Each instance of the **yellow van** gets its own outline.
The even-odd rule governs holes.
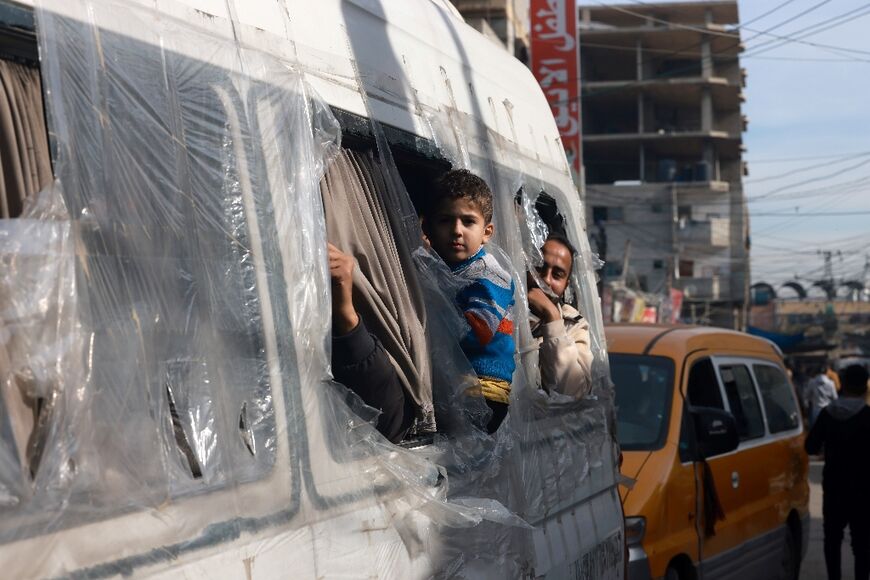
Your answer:
[[[616,325],[606,328],[612,379],[615,385],[618,420],[618,437],[623,453],[622,474],[637,481],[620,489],[626,520],[626,536],[630,551],[628,580],[659,578],[670,580],[737,578],[741,579],[797,579],[802,558],[808,543],[809,510],[808,461],[803,449],[804,432],[796,394],[787,377],[779,350],[767,340],[724,329],[687,326]]]

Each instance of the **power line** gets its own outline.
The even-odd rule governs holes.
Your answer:
[[[860,151],[860,152],[820,155],[805,156],[755,159],[753,158],[747,159],[747,162],[752,164],[773,163],[793,162],[810,160],[842,158],[847,157],[854,157],[866,155],[870,155],[870,151]]]
[[[740,24],[731,30],[735,33],[747,25],[757,21],[779,10],[792,3],[795,0],[785,0],[767,12],[746,22]],[[659,60],[663,60],[669,56],[673,56],[679,54],[685,54],[689,50],[703,46],[704,41],[702,38],[701,42],[697,42],[680,49],[673,50],[668,52]],[[737,42],[723,49],[723,51],[729,51],[733,48],[740,47],[739,35],[737,35]],[[645,5],[649,5],[639,0],[636,4]],[[667,52],[665,51],[654,51],[657,52]]]
[[[798,62],[804,63],[813,62],[827,62],[850,63],[863,63],[867,62],[862,59],[857,60],[852,58],[820,58],[804,57],[772,56],[750,55],[741,55],[740,59],[749,58],[759,60],[781,61]]]
[[[815,193],[807,192],[800,194],[787,195],[789,197],[779,197],[754,200],[747,200],[747,203],[757,204],[764,203],[772,203],[785,204],[793,202],[797,200],[802,200],[819,197],[830,197],[831,191],[826,190]],[[852,188],[841,193],[849,195],[856,194],[865,194],[870,192],[870,189],[860,188]],[[758,205],[752,205],[753,209]],[[786,195],[784,193],[780,195]]]
[[[795,34],[806,32],[810,34],[815,34],[822,31],[822,27],[828,29],[840,24],[849,16],[859,14],[863,15],[867,8],[866,6],[858,9],[826,19],[816,23],[811,26],[803,28],[790,35],[795,41],[801,39],[795,38]],[[795,221],[796,216],[805,217],[811,217],[815,215],[830,215],[834,212],[819,212],[789,213],[781,212],[756,212],[759,217],[781,217],[785,218],[784,223]],[[785,44],[780,41],[787,37],[769,34],[769,35],[777,40],[763,42],[752,48],[756,51],[752,54],[760,54],[768,50],[772,50],[778,46]],[[806,184],[818,182],[833,178],[832,174],[823,176],[818,176],[814,178],[791,184],[785,187],[789,192],[783,196],[788,195],[789,199],[794,199],[792,192],[795,187],[799,187]],[[757,180],[747,180],[747,183],[756,183],[768,181],[801,173],[807,172],[828,164],[821,164],[810,168],[802,168],[797,171],[777,176],[771,176]],[[809,197],[825,195],[833,188],[831,186],[826,188],[817,188],[801,192],[802,197]],[[834,159],[842,159],[834,164],[847,162],[859,156],[858,154],[815,156],[815,158]],[[777,199],[778,190],[772,190],[758,197],[767,198],[766,201],[783,203],[783,200]],[[652,201],[651,203],[639,202],[634,198],[630,198],[627,203],[621,204],[625,206],[640,206],[647,207],[656,201]],[[735,205],[743,205],[751,200],[731,199],[722,205],[727,207],[731,207]],[[601,192],[605,199],[614,197],[614,192]],[[788,19],[786,22],[780,23],[780,27],[788,22],[796,20],[798,16]],[[634,84],[641,84],[637,82],[632,83],[630,82],[624,84],[622,88],[626,88]],[[654,53],[661,52],[648,48],[643,50],[645,53],[654,52]],[[848,185],[854,189],[858,184],[850,181]],[[815,5],[816,8],[829,2],[822,2]],[[780,160],[764,160],[767,162],[783,162]],[[601,46],[611,49],[617,49],[617,47]],[[627,197],[632,195],[629,193],[621,194]],[[709,36],[709,31],[705,30],[703,32]],[[661,222],[666,225],[670,220]],[[836,59],[841,61],[848,61],[845,59]],[[854,167],[845,171],[857,169]],[[830,61],[835,59],[825,59],[823,60]],[[797,160],[804,160],[806,156],[799,159]],[[850,58],[849,61],[854,61],[854,58]],[[786,161],[793,160],[787,157]],[[755,216],[755,211],[750,214]],[[853,211],[848,215],[854,215]],[[675,73],[671,70],[670,75]],[[820,43],[810,43],[814,45]],[[664,77],[669,75],[660,75]],[[858,164],[859,167],[864,164]],[[769,227],[766,231],[770,231]],[[772,30],[772,27],[767,30]],[[693,68],[698,65],[694,65]]]
[[[784,191],[772,196],[761,199],[748,198],[747,203],[757,204],[760,203],[776,203],[785,204],[804,199],[820,197],[824,197],[828,198],[832,195],[837,194],[841,194],[848,195],[866,193],[868,191],[867,184],[870,180],[870,176],[866,176],[852,181],[804,190],[794,191]]]
[[[755,230],[755,233],[768,233],[772,231],[779,231],[789,227],[797,221],[796,217],[792,216],[781,221],[777,224],[761,230],[762,231]],[[848,195],[848,192],[829,197],[820,203],[811,206],[810,209],[816,209],[831,205]]]
[[[551,104],[563,104],[586,97],[598,96],[605,95],[620,90],[636,87],[648,81],[653,80],[671,77],[676,77],[679,73],[694,70],[697,65],[693,64],[687,66],[669,70],[665,73],[656,75],[648,79],[643,79],[627,80],[618,86],[610,87],[596,91],[587,91],[586,95],[582,94],[575,98],[556,101]],[[610,6],[599,0],[593,0],[599,5],[637,16],[638,17],[676,26],[680,28],[694,30],[702,34],[717,36],[730,36],[733,38],[737,37],[737,42],[717,51],[711,51],[711,57],[730,51],[735,48],[739,47],[741,43],[738,35],[730,34],[678,23],[671,23],[668,21],[652,17],[617,6]],[[776,47],[760,50],[759,54],[780,46],[789,42],[796,42],[820,47],[835,48],[839,48],[817,43],[812,43],[788,36],[779,35],[775,35],[770,32],[785,23],[781,23],[762,31],[758,31],[748,28],[743,29],[756,33],[750,40],[762,35],[772,36],[776,40],[761,43],[764,45],[780,40],[785,41]],[[700,44],[696,43],[687,47],[673,51],[669,54],[684,54],[686,50],[699,46]],[[823,1],[804,11],[800,14],[805,14],[814,9],[832,0],[823,0]],[[749,53],[739,56],[733,56],[734,59],[743,58],[750,58],[755,55],[751,52],[756,48],[753,46]],[[870,59],[862,59],[855,57],[851,57],[851,61],[862,62],[870,62]],[[598,44],[597,47],[625,50],[625,47],[610,47]],[[581,50],[583,45],[589,45],[580,38]],[[863,53],[870,55],[870,51],[856,51]],[[641,5],[649,5],[643,2],[635,2]],[[851,51],[857,50],[842,48],[842,50]],[[739,26],[734,29],[738,31],[741,27]],[[664,61],[665,56],[658,59]],[[860,9],[870,8],[870,7],[863,7]],[[842,18],[842,15],[835,18]],[[869,11],[862,15],[870,13]],[[579,80],[575,78],[570,80]]]
[[[753,244],[753,250],[756,248],[760,248],[769,252],[760,254],[753,251],[753,256],[768,256],[773,257],[785,255],[793,255],[816,254],[816,251],[790,248],[784,248],[772,246],[768,246],[764,244],[757,244]],[[862,247],[849,249],[842,249],[837,250],[844,254],[853,253],[862,253],[864,249],[862,243]]]
[[[865,186],[870,180],[870,175],[856,180],[813,189],[794,191],[784,191],[772,196],[766,197],[759,196],[755,197],[741,196],[735,199],[728,191],[721,192],[722,199],[711,198],[700,202],[693,198],[680,197],[681,205],[702,205],[709,208],[717,208],[729,212],[731,207],[751,207],[747,204],[770,203],[787,204],[794,201],[818,197],[829,199],[832,194],[850,195],[870,192]],[[666,182],[647,182],[643,184],[651,189],[641,192],[619,191],[615,189],[608,191],[594,185],[587,185],[587,200],[588,204],[605,205],[609,202],[613,202],[620,207],[653,207],[671,203],[671,192],[664,189]],[[707,211],[708,214],[716,212]]]
[[[779,201],[786,202],[793,199],[798,199],[833,193],[853,193],[857,187],[870,182],[870,175],[865,175],[856,179],[844,182],[835,183],[821,187],[812,188],[803,190],[791,190],[788,188],[782,188],[774,194],[762,194],[747,198],[748,202],[752,203],[760,201]],[[802,184],[794,184],[795,187]]]
[[[762,56],[767,53],[768,49],[760,50],[757,54],[750,51],[756,47],[752,46],[749,51],[733,57],[729,56],[723,58],[731,58],[765,60],[782,61],[809,62],[867,63],[867,60],[853,57],[833,58],[786,56]],[[693,48],[699,47],[701,44],[694,44],[681,49],[674,50],[668,49],[658,49],[650,47],[644,47],[642,52],[663,55],[656,60],[663,60],[669,56],[679,55],[684,56],[701,57],[700,51],[689,52]],[[637,52],[637,47],[615,45],[591,42],[581,39],[582,47],[595,48],[633,53]],[[675,73],[690,70],[695,66],[674,69],[662,77],[666,77]],[[730,49],[726,48],[710,52],[712,57],[720,57]],[[581,76],[580,81],[595,82]],[[577,80],[575,76],[566,80]],[[631,82],[636,79],[631,79],[624,82]],[[555,43],[560,41],[551,41]]]
[[[870,215],[870,210],[864,211],[854,211],[818,212],[797,213],[793,214],[788,213],[766,212],[756,212],[751,215],[758,217],[787,217],[791,218],[804,217],[844,216],[866,215]]]
[[[870,155],[870,151],[869,153],[860,154],[850,157],[843,157],[837,161],[831,162],[830,161],[817,164],[782,173],[776,175],[753,179],[743,180],[744,184],[750,183],[753,184],[769,181],[785,177],[790,177],[796,174],[814,170],[821,167],[827,167],[848,161],[856,158]]]
[[[792,3],[795,0],[786,0],[779,4],[770,10],[745,22],[741,24],[738,28],[741,28],[747,25],[758,21],[774,13],[788,5]]]
[[[773,196],[778,193],[789,189],[832,178],[844,173],[861,167],[870,164],[870,159],[866,159],[858,163],[838,171],[823,176],[819,176],[801,181],[793,184],[789,184],[750,198],[750,200],[758,200]]]
[[[823,0],[815,4],[793,16],[779,23],[778,24],[763,31],[758,31],[754,38],[763,35],[769,35],[771,31],[777,29],[814,11],[830,2],[832,0]],[[751,30],[749,29],[744,26],[745,30]],[[768,43],[773,41],[767,41]]]
[[[818,34],[844,24],[853,22],[858,18],[865,16],[870,13],[870,6],[865,5],[848,11],[823,21],[817,22],[810,26],[789,33],[788,40],[781,41],[771,40],[761,43],[751,49],[758,52],[750,52],[752,56],[773,50],[791,42],[799,42],[801,39]],[[769,48],[762,48],[766,45]]]
[[[739,35],[733,33],[703,28],[689,24],[673,22],[655,17],[650,15],[637,12],[619,5],[608,4],[602,0],[592,0],[594,3],[606,8],[643,19],[645,21],[651,21],[681,29],[704,33],[716,36],[739,39]],[[648,6],[645,2],[635,0],[634,4]],[[832,0],[822,0],[828,2]]]
[[[809,46],[815,47],[835,54],[840,53],[851,53],[870,56],[870,51],[865,51],[863,50],[824,44],[801,40],[800,38],[794,38],[784,35],[779,35],[769,34],[777,39],[785,41],[782,44],[796,43]],[[860,59],[856,57],[855,60],[866,62],[870,62],[866,59]]]
[[[827,245],[834,245],[851,241],[870,236],[870,233],[860,233],[862,234],[853,235],[840,238],[831,239],[820,242]],[[783,242],[789,243],[802,244],[806,243],[806,239],[800,239],[796,240],[792,238],[786,238],[779,236],[764,235],[759,237],[769,238]]]
[[[732,34],[680,23],[674,23],[645,14],[633,11],[620,6],[609,5],[601,0],[591,0],[598,5],[641,18],[680,28],[699,32],[710,35],[737,38],[739,43],[739,35]],[[760,31],[743,26],[742,29],[761,35],[770,36],[778,40],[785,40],[824,49],[836,50],[870,55],[870,51],[840,47],[796,39],[783,35],[777,35],[770,32],[784,23],[775,26],[764,31]],[[830,2],[832,0],[823,0],[797,15],[802,16]],[[635,4],[647,6],[650,4],[637,0]],[[793,21],[794,17],[785,22]]]
[[[711,51],[711,56],[732,50],[740,45],[739,34],[721,32],[679,23],[674,23],[630,10],[619,6],[610,6],[600,0],[593,0],[599,5],[625,13],[633,15],[639,18],[647,19],[685,29],[694,30],[708,36],[727,36],[738,39],[736,43],[718,51]],[[649,79],[643,79],[624,82],[618,86],[594,91],[587,91],[585,95],[581,93],[578,97],[556,102],[552,104],[561,104],[590,97],[605,95],[620,90],[632,88],[651,80],[676,76],[680,73],[695,69],[696,64],[689,66],[670,70],[663,74],[658,74]],[[788,36],[771,34],[771,31],[830,2],[832,0],[823,0],[798,14],[763,31],[757,31],[749,28],[744,25],[736,27],[735,31],[741,28],[757,33],[751,39],[764,35],[775,37],[773,41],[768,41],[762,45],[781,40],[831,48],[830,46],[817,43],[812,43]],[[823,21],[825,23],[845,18],[845,16],[856,11],[854,10]],[[678,54],[699,44],[694,45],[674,51],[671,54]],[[870,60],[851,57],[853,61],[870,62]],[[638,1],[636,4],[648,7],[648,3]],[[758,51],[760,53],[777,47],[771,47]],[[869,8],[865,6],[856,10],[863,10]],[[751,49],[750,54],[744,55],[739,58],[751,56]],[[801,32],[812,27],[804,27]],[[584,43],[580,37],[581,47]],[[847,49],[842,50],[853,51],[855,49]],[[864,52],[869,55],[869,51],[857,51]],[[787,3],[779,5],[780,8]],[[810,32],[807,36],[816,32]],[[831,24],[828,28],[835,26]]]

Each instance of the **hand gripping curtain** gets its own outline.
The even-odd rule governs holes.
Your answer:
[[[358,265],[354,273],[354,304],[369,329],[383,344],[399,374],[406,390],[417,410],[417,420],[414,431],[418,433],[435,431],[430,363],[425,333],[425,307],[411,257],[411,251],[404,236],[393,234],[400,225],[392,223],[393,217],[384,203],[387,180],[380,162],[368,154],[361,154],[344,149],[332,163],[321,184],[326,216],[328,239],[342,251],[354,256]]]

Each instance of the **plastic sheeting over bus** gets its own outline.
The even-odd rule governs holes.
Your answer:
[[[620,514],[584,514],[590,524],[557,541],[605,548],[574,562],[540,533],[551,519],[606,491],[615,497],[612,410],[591,256],[582,227],[582,211],[566,171],[559,184],[545,183],[515,144],[453,108],[423,111],[439,158],[484,176],[496,194],[496,238],[491,250],[516,279],[518,364],[508,419],[492,437],[480,429],[487,406],[466,392],[475,379],[458,346],[462,321],[452,306],[450,270],[421,243],[418,217],[393,158],[391,141],[378,121],[369,121],[371,164],[388,237],[399,243],[403,273],[415,291],[416,316],[430,359],[414,366],[430,389],[438,430],[424,445],[394,447],[377,433],[367,410],[330,377],[330,286],[326,256],[327,232],[320,181],[342,145],[342,126],[306,80],[319,72],[309,64],[281,58],[172,15],[179,12],[123,0],[46,0],[36,11],[56,182],[33,198],[21,220],[0,220],[0,377],[4,402],[0,428],[0,553],[9,577],[65,575],[89,578],[170,573],[311,577],[516,577],[572,564],[592,575],[622,559]],[[579,248],[572,291],[592,327],[594,390],[581,401],[538,389],[537,359],[525,299],[526,271],[535,269],[547,228],[534,207],[542,190],[555,200],[567,231]],[[355,62],[356,82],[369,114],[377,77]]]

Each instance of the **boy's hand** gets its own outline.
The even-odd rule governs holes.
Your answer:
[[[328,247],[328,260],[332,287],[333,329],[334,334],[339,335],[349,334],[359,323],[359,317],[353,305],[352,294],[353,284],[352,280],[355,263],[353,257],[340,251],[337,247],[329,242]]]

